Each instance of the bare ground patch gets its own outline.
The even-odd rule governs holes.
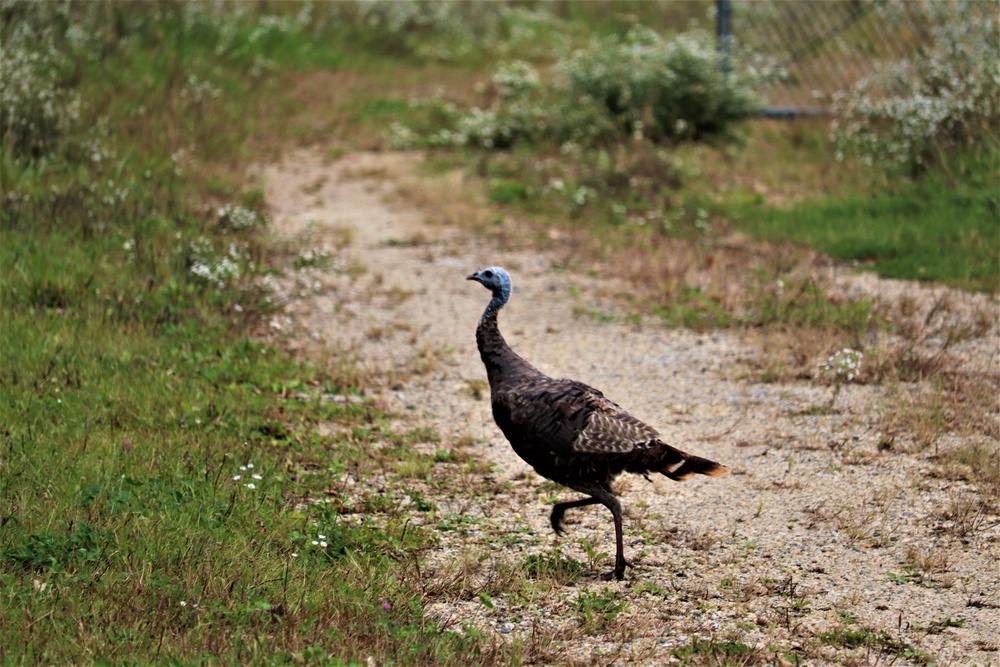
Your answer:
[[[484,633],[491,641],[513,645],[525,662],[572,664],[657,664],[682,659],[694,664],[891,664],[992,664],[1000,660],[1000,524],[996,483],[965,468],[997,464],[996,400],[986,414],[966,414],[948,386],[936,386],[918,369],[939,362],[995,393],[998,370],[996,304],[984,297],[876,279],[816,265],[827,285],[878,299],[898,327],[881,349],[905,348],[873,365],[911,363],[918,371],[905,382],[849,382],[835,388],[799,371],[762,383],[754,370],[794,341],[774,341],[772,350],[741,330],[699,332],[664,328],[656,317],[625,316],[616,295],[628,293],[629,283],[597,271],[560,271],[569,239],[555,230],[539,243],[525,243],[501,230],[479,236],[454,222],[473,216],[478,226],[493,225],[476,193],[454,174],[429,182],[413,175],[420,155],[355,153],[331,161],[304,149],[261,171],[277,234],[289,241],[290,270],[275,282],[276,295],[285,301],[285,315],[271,323],[269,333],[321,361],[331,350],[352,357],[371,391],[413,429],[428,426],[435,435],[412,445],[435,457],[431,462],[372,474],[365,484],[377,484],[397,502],[413,503],[413,523],[430,526],[440,538],[419,565],[427,610],[452,630]],[[732,466],[734,474],[717,481],[622,480],[627,554],[637,565],[620,584],[596,581],[614,539],[610,516],[595,507],[568,514],[568,538],[557,539],[547,523],[550,504],[573,494],[543,481],[516,457],[493,423],[473,333],[487,296],[464,278],[471,270],[498,263],[512,271],[516,291],[499,324],[514,349],[548,373],[587,381],[660,430],[668,441]],[[907,320],[919,333],[898,333]],[[967,458],[941,454],[969,450]],[[800,365],[810,369],[818,351]]]

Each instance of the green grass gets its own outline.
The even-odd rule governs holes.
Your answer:
[[[593,591],[582,591],[573,604],[573,608],[576,613],[583,632],[591,634],[604,629],[613,623],[616,618],[628,605],[628,601],[616,599],[616,594],[605,587],[601,592]]]
[[[707,640],[694,638],[689,644],[673,650],[672,655],[682,665],[728,665],[751,664],[756,661],[760,650],[741,642],[719,641],[712,639]]]
[[[391,446],[407,439],[383,430],[387,415],[366,404],[343,406],[320,399],[322,391],[350,391],[350,387],[333,386],[316,367],[289,359],[276,350],[227,335],[225,327],[194,320],[156,327],[86,315],[74,300],[67,306],[5,309],[4,354],[0,374],[3,468],[0,540],[3,646],[9,660],[33,662],[76,662],[81,655],[108,660],[196,659],[229,653],[243,660],[306,654],[315,646],[348,660],[372,653],[401,662],[457,662],[476,646],[440,631],[423,617],[416,574],[400,562],[431,543],[428,532],[409,527],[392,502],[368,513],[364,523],[343,522],[339,513],[351,500],[331,494],[346,466],[354,475],[412,457],[411,448]],[[350,440],[315,436],[319,421],[354,427]],[[366,443],[389,443],[378,464],[366,450]],[[287,398],[289,388],[313,395],[313,399]],[[298,506],[297,501],[323,496],[328,502]]]
[[[528,188],[523,184],[519,182],[511,180],[495,180],[490,190],[489,197],[489,201],[499,204],[507,204],[529,198],[529,193]]]
[[[67,6],[65,16],[51,6],[19,6],[17,20],[4,26],[4,48],[18,39],[9,32],[18,21],[33,23],[58,54],[31,86],[51,86],[60,118],[44,137],[4,130],[0,154],[5,200],[0,217],[0,655],[4,664],[249,662],[335,664],[363,661],[370,655],[393,664],[464,664],[480,655],[485,643],[445,631],[424,613],[418,563],[435,534],[410,525],[400,507],[405,491],[349,493],[340,480],[347,473],[361,480],[373,469],[419,477],[436,463],[414,451],[413,441],[434,441],[434,434],[389,428],[390,415],[368,402],[344,405],[323,399],[324,395],[365,392],[347,362],[334,358],[312,364],[248,337],[275,312],[256,279],[279,268],[259,222],[234,224],[264,212],[261,191],[242,182],[243,167],[258,153],[261,130],[282,127],[284,133],[266,141],[285,140],[296,131],[277,122],[284,106],[269,104],[284,75],[298,68],[364,66],[368,54],[323,41],[330,34],[286,24],[276,29],[251,11],[243,18],[176,4],[137,11],[110,3]],[[74,21],[95,39],[66,44],[52,26]],[[57,102],[77,93],[81,101],[79,115]],[[218,215],[223,205],[248,207],[238,216]],[[337,435],[319,436],[320,423],[334,424]],[[384,103],[365,110],[387,114]]]
[[[980,158],[960,160],[952,167],[953,177],[937,172],[926,175],[918,181],[906,181],[870,192],[849,192],[824,198],[806,200],[784,210],[750,205],[738,207],[737,226],[767,240],[788,240],[809,245],[838,259],[857,261],[885,277],[936,281],[967,289],[994,292],[1000,289],[1000,188],[995,152]]]
[[[397,662],[459,662],[477,647],[424,619],[416,576],[404,562],[431,543],[428,532],[408,527],[395,502],[375,506],[330,494],[346,468],[359,477],[364,470],[388,468],[413,458],[408,435],[388,431],[385,414],[368,404],[339,405],[322,399],[321,394],[352,392],[316,367],[249,340],[214,310],[221,294],[190,293],[167,312],[175,292],[129,294],[128,298],[100,298],[106,290],[134,288],[127,271],[101,272],[101,253],[89,254],[90,244],[63,240],[25,270],[33,238],[5,232],[3,288],[4,339],[0,375],[3,484],[0,499],[0,577],[3,583],[1,622],[5,658],[18,662],[77,662],[82,654],[93,660],[195,660],[230,654],[239,660],[318,658],[332,653],[347,661],[372,653]],[[350,439],[315,435],[320,421],[352,429]],[[341,520],[351,501],[369,517],[361,524]],[[387,445],[376,463],[370,450],[375,443]],[[325,496],[325,503],[297,505],[301,500]]]
[[[935,664],[935,658],[925,651],[901,640],[893,638],[887,631],[872,631],[862,627],[842,627],[820,633],[818,638],[822,643],[832,646],[850,649],[869,654],[873,650],[907,660],[914,664],[927,665]]]

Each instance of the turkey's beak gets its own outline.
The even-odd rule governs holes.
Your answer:
[[[467,276],[466,280],[475,280],[478,278],[478,274],[479,272],[477,271]]]

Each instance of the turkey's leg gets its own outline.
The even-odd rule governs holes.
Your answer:
[[[592,498],[572,501],[577,506],[596,503],[600,503],[606,506],[612,513],[614,519],[616,551],[615,566],[612,571],[601,575],[602,580],[622,580],[624,576],[624,569],[632,565],[624,558],[623,541],[623,525],[621,505],[608,484],[604,483],[595,483],[591,484],[582,484],[571,487],[580,492],[590,494]],[[555,513],[555,506],[552,512]]]
[[[576,500],[560,502],[554,505],[550,516],[550,520],[553,530],[559,535],[564,535],[565,531],[562,526],[562,519],[565,512],[569,509],[601,503],[601,501],[594,497],[589,497]]]
[[[610,580],[613,578],[617,580],[623,580],[625,567],[632,565],[624,559],[623,546],[623,523],[621,506],[619,501],[614,496],[609,494],[607,501],[603,502],[611,511],[613,515],[616,537],[616,555],[615,566],[612,572],[606,573],[601,575],[602,580]]]

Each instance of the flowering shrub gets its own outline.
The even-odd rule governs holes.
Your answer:
[[[821,377],[825,377],[833,383],[833,389],[826,409],[832,411],[843,384],[861,380],[860,379],[864,355],[861,351],[846,347],[831,355],[826,361],[819,364],[818,369]]]
[[[227,204],[219,209],[218,213],[220,225],[226,229],[233,231],[239,231],[253,228],[258,226],[262,226],[265,222],[256,212],[243,206]]]
[[[1000,120],[1000,71],[995,64],[1000,42],[996,16],[978,12],[967,2],[950,10],[951,14],[932,29],[929,46],[912,59],[904,60],[859,82],[850,92],[837,99],[836,105],[842,119],[834,123],[834,137],[841,151],[854,151],[867,163],[903,164],[915,169],[929,161],[934,151],[959,146],[973,146],[984,138],[995,141],[997,124]]]
[[[496,87],[501,100],[511,102],[516,102],[527,98],[532,93],[541,89],[541,82],[536,72],[529,64],[522,61],[514,61],[501,66],[493,77],[493,82]]]
[[[218,254],[211,241],[203,237],[190,244],[190,273],[205,282],[219,288],[225,287],[238,281],[245,270],[253,271],[254,267],[250,259],[248,250],[234,243],[230,243],[224,253]]]
[[[5,146],[17,157],[37,157],[47,154],[57,146],[60,139],[78,123],[80,116],[80,99],[76,93],[59,85],[59,70],[65,63],[65,57],[51,45],[44,42],[36,43],[36,37],[30,36],[30,25],[14,29],[6,39],[0,40],[0,58],[3,74],[0,78],[0,135]]]
[[[829,357],[826,362],[819,364],[820,373],[838,383],[845,381],[850,382],[856,379],[860,373],[864,356],[862,352],[851,348],[843,348]]]
[[[623,39],[612,37],[595,41],[586,49],[579,50],[557,63],[555,80],[544,84],[532,66],[519,60],[501,66],[493,77],[494,103],[488,109],[474,108],[465,113],[455,114],[447,128],[424,138],[398,123],[390,129],[390,143],[396,147],[425,143],[431,145],[473,145],[489,148],[506,148],[518,142],[550,139],[589,146],[622,135],[657,141],[670,138],[693,138],[726,131],[732,122],[751,113],[761,104],[750,88],[756,78],[746,74],[724,75],[720,70],[717,50],[709,36],[696,33],[666,38],[647,28],[635,28]]]
[[[720,69],[718,50],[709,36],[701,33],[688,33],[667,39],[649,28],[635,27],[622,40],[614,36],[596,41],[587,49],[579,50],[557,66],[567,80],[567,95],[571,102],[585,105],[595,102],[602,106],[623,131],[629,134],[641,133],[655,140],[672,137],[683,138],[724,131],[731,122],[749,114],[761,105],[751,89],[752,82],[744,75],[734,73],[727,77]]]
[[[520,140],[530,140],[538,137],[549,123],[549,114],[539,100],[542,85],[536,71],[528,64],[518,60],[499,67],[492,80],[498,96],[497,103],[489,109],[474,108],[462,115],[458,115],[453,128],[446,128],[431,136],[428,141],[431,145],[474,145],[490,148],[507,148]]]

